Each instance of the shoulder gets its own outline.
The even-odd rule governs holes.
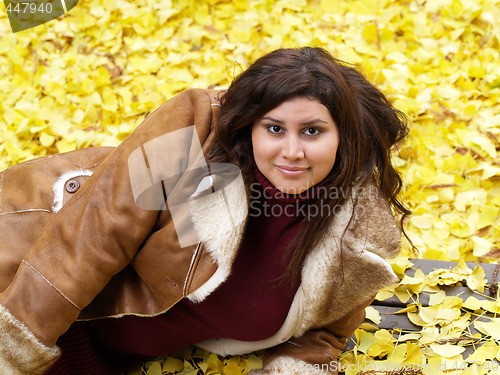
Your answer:
[[[360,247],[372,252],[383,258],[391,258],[397,255],[400,250],[400,245],[401,231],[394,216],[388,201],[373,179],[370,179],[364,183],[354,187],[352,193],[351,202],[354,206],[352,213],[353,215],[346,234],[354,242],[359,242]]]

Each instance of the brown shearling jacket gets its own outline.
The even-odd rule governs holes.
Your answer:
[[[33,160],[9,168],[0,174],[0,345],[0,374],[43,374],[61,355],[55,343],[74,321],[128,315],[154,316],[165,312],[183,298],[201,302],[228,277],[244,231],[248,211],[246,190],[242,179],[214,176],[209,187],[202,189],[194,185],[184,206],[178,212],[189,213],[198,239],[197,243],[181,246],[169,208],[147,209],[148,197],[138,196],[141,185],[162,186],[166,196],[183,183],[181,176],[163,185],[163,176],[150,161],[154,158],[147,146],[166,135],[193,126],[203,150],[211,146],[211,130],[218,120],[218,91],[191,89],[176,96],[158,108],[117,148],[90,148]],[[337,213],[326,236],[307,257],[302,270],[302,281],[283,326],[273,337],[256,342],[244,342],[226,339],[213,339],[198,345],[221,355],[240,354],[267,348],[263,368],[250,374],[336,374],[335,361],[346,340],[364,319],[364,307],[370,303],[379,289],[397,280],[386,258],[394,257],[399,252],[400,232],[389,207],[374,185],[354,186],[350,197]],[[168,165],[170,175],[182,176],[198,142],[193,137],[184,154]],[[134,160],[145,160],[142,178],[133,182]],[[175,142],[167,142],[165,147],[175,146]]]

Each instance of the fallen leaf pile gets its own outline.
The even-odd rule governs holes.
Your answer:
[[[500,319],[496,317],[500,312],[500,300],[497,293],[487,293],[486,288],[491,285],[486,283],[484,269],[479,265],[472,269],[462,259],[451,269],[437,269],[426,275],[418,268],[413,276],[401,274],[401,279],[398,285],[394,285],[379,292],[377,299],[383,300],[394,295],[407,306],[396,312],[407,316],[408,320],[421,329],[408,331],[394,327],[390,332],[385,329],[377,329],[371,324],[364,323],[356,332],[358,345],[352,350],[342,354],[342,364],[355,364],[356,371],[346,371],[346,374],[357,374],[359,369],[391,369],[409,367],[415,370],[421,370],[425,374],[483,374],[500,372],[500,364],[494,360],[500,358]],[[466,298],[446,294],[442,287],[456,285],[462,282],[474,293]],[[381,314],[371,305],[367,309],[367,319],[375,324],[380,324]],[[400,258],[393,266],[396,271],[401,271],[413,264],[406,259]],[[424,294],[429,296],[428,303],[422,304],[419,298]],[[464,355],[466,348],[472,348],[471,355]]]
[[[422,258],[455,261],[496,262],[500,253],[500,1],[496,0],[233,0],[85,0],[59,19],[15,34],[11,32],[5,7],[0,5],[0,169],[40,156],[92,146],[117,145],[153,110],[175,94],[189,87],[223,88],[254,59],[276,48],[309,45],[324,47],[341,59],[354,64],[392,100],[396,107],[405,112],[411,122],[411,136],[394,154],[394,161],[403,175],[405,184],[402,198],[415,214],[404,224],[406,231]],[[462,280],[479,294],[486,287],[481,268],[471,269],[462,264],[450,270],[404,277],[404,269],[410,266],[408,258],[415,255],[408,242],[404,239],[402,256],[393,261],[393,267],[401,277],[400,284],[380,295],[395,293],[408,304],[406,315],[422,329],[416,333],[403,332],[395,336],[385,330],[357,330],[358,346],[343,355],[343,364],[357,364],[369,361],[430,366],[426,374],[483,374],[494,371],[492,359],[499,359],[500,321],[496,316],[500,311],[500,304],[496,299],[484,300],[446,296],[439,288]],[[255,355],[223,358],[192,348],[187,352],[147,363],[132,374],[245,374],[260,361]],[[388,373],[394,369],[380,368],[347,370],[345,374],[366,373]],[[464,347],[475,344],[476,349],[468,362],[460,361]],[[429,307],[419,306],[418,295],[423,292],[432,294]],[[484,312],[490,312],[491,321],[476,320]],[[474,336],[467,333],[469,325],[481,333]],[[370,318],[377,320],[376,313],[368,309]]]
[[[257,369],[262,367],[262,359],[254,354],[242,356],[233,356],[222,359],[218,356],[201,349],[192,346],[185,349],[158,360],[145,363],[143,368],[137,368],[136,370],[128,372],[127,375],[141,375],[146,374],[151,375],[174,374],[193,375],[204,374],[208,375],[225,374],[239,374],[246,373],[253,369]]]

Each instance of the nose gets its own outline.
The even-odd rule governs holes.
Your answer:
[[[287,159],[292,160],[298,160],[304,158],[304,149],[301,141],[299,136],[292,135],[288,135],[285,139],[282,149],[282,156]]]

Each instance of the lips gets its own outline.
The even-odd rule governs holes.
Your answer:
[[[302,174],[305,173],[308,168],[284,165],[276,165],[276,167],[280,173],[281,173],[286,176],[297,176]]]

